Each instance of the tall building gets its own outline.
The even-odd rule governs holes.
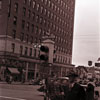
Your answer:
[[[53,69],[53,73],[55,73],[62,76],[66,74],[66,73],[73,65],[71,64],[72,58],[72,54],[73,34],[74,16],[75,4],[75,0],[0,0],[0,71],[2,75],[2,78],[5,78],[8,70],[8,72],[19,74],[22,76],[22,73],[25,73],[25,80],[30,79],[34,77],[35,78],[40,76],[40,69],[42,70],[46,70],[46,68],[42,69],[41,64],[39,58],[39,52],[40,54],[39,48],[37,48],[33,45],[41,43],[43,40],[42,36],[50,36],[52,35],[56,37],[51,39],[55,42],[54,48],[56,52],[55,53],[55,58],[56,58],[51,66]]]

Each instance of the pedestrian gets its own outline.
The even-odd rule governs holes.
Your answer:
[[[92,78],[91,80],[90,78],[90,81],[87,86],[86,91],[86,100],[94,100],[94,95],[95,85]]]
[[[94,100],[99,100],[99,91],[96,90],[94,93]]]
[[[66,77],[66,79],[62,81],[62,88],[63,100],[66,100],[66,94],[68,93],[69,87],[69,81],[68,83],[69,79],[69,78]]]
[[[64,100],[86,100],[86,93],[83,87],[77,82],[78,76],[74,71],[72,71],[66,76],[69,77],[69,89],[66,95],[66,99]]]
[[[86,89],[86,100],[94,100],[94,86],[90,83],[89,83]]]

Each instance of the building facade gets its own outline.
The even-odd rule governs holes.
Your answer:
[[[72,54],[73,34],[74,16],[75,4],[75,0],[0,0],[0,67],[1,73],[5,79],[6,75],[5,69],[9,69],[11,67],[15,68],[16,73],[18,69],[19,73],[20,71],[20,74],[25,73],[25,79],[34,78],[39,77],[41,71],[39,70],[43,67],[41,64],[39,59],[39,55],[40,53],[39,48],[36,47],[36,44],[40,44],[43,40],[42,36],[48,36],[53,35],[55,38],[50,39],[55,42],[54,48],[56,52],[55,53],[55,59],[52,65],[53,68],[55,73],[58,73],[58,75],[61,75],[65,73],[71,68],[74,66],[71,64],[72,58]]]

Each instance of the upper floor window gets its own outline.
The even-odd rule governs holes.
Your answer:
[[[48,10],[44,9],[44,15],[46,15],[47,11]]]
[[[36,2],[34,0],[33,2],[33,8],[35,8],[35,6]]]
[[[15,48],[15,44],[13,42],[11,45],[11,49],[14,54]]]
[[[18,10],[18,3],[15,3],[14,8],[15,6],[14,10],[17,14]]]
[[[18,17],[14,16],[13,23],[15,26],[17,23],[17,18]]]
[[[41,6],[41,10],[40,8],[41,13],[43,13],[43,6]]]
[[[39,20],[40,24],[42,24],[43,19],[44,18],[40,17],[40,22]]]
[[[32,48],[30,48],[30,54],[28,55],[32,56]]]
[[[47,4],[47,0],[45,0],[45,6]]]
[[[40,21],[39,20],[39,15],[37,15],[36,18],[36,22]]]
[[[27,29],[29,32],[29,28],[30,24],[28,21],[27,25]]]
[[[51,4],[51,1],[49,0],[48,3],[49,8]]]
[[[31,6],[31,0],[29,0],[29,6]]]
[[[38,3],[36,8],[38,12],[39,10],[40,5]]]
[[[29,39],[29,35],[27,34],[26,34],[26,41],[27,43]]]
[[[13,30],[12,35],[12,36],[15,40],[16,34],[16,30]]]
[[[28,51],[28,47],[25,47],[25,51],[24,54],[27,55]]]
[[[27,8],[23,7],[23,14],[25,17],[26,13],[26,9]]]
[[[20,40],[23,41],[24,39],[24,33],[21,33],[20,36]]]
[[[24,0],[24,4],[28,3],[27,2],[27,0]]]
[[[20,52],[19,50],[20,54],[21,56],[23,52],[23,46],[20,46]]]
[[[33,36],[31,36],[30,39],[31,45],[33,42]]]
[[[34,30],[34,25],[32,23],[32,33]]]
[[[2,0],[0,0],[0,9],[2,9]]]
[[[31,11],[29,10],[28,10],[28,15],[29,19],[31,15]]]
[[[35,13],[33,11],[32,16],[33,21],[35,18]]]
[[[22,27],[24,30],[25,26],[25,20],[22,20]]]

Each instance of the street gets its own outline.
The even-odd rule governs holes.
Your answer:
[[[41,86],[35,85],[28,85],[14,84],[9,84],[3,83],[5,84],[1,83],[0,84],[0,100],[43,100],[43,93],[42,92],[38,92],[37,89]],[[96,90],[98,90],[100,94],[100,88],[100,87],[96,87]],[[98,99],[100,100],[100,98]]]
[[[0,84],[0,100],[43,100],[43,93],[42,92],[38,92],[37,90],[39,87],[40,86],[34,85],[21,85],[17,84],[19,85],[11,84]]]

